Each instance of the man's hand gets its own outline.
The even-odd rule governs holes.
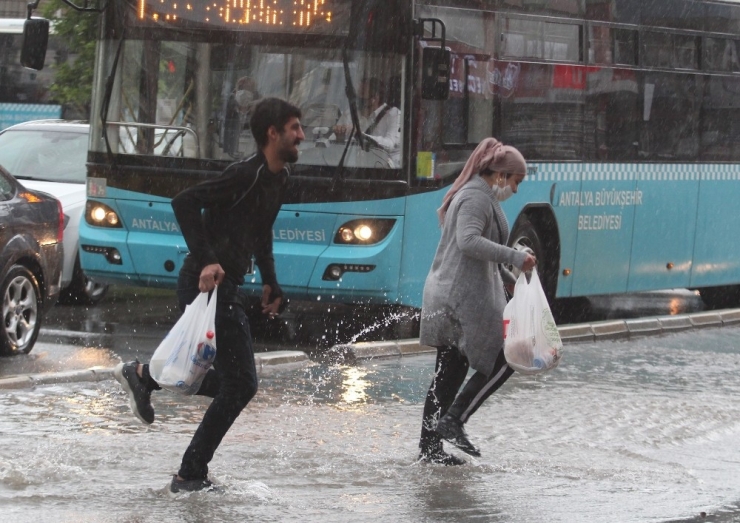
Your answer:
[[[276,298],[274,301],[270,302],[270,296],[272,292],[272,289],[270,285],[263,285],[263,290],[261,303],[262,307],[262,313],[267,315],[271,318],[273,318],[279,314],[280,306],[282,302],[282,298],[280,297]]]
[[[224,280],[225,273],[220,265],[221,264],[211,264],[204,267],[201,272],[199,282],[199,290],[202,292],[209,292],[214,289],[215,286],[220,284]]]
[[[344,142],[347,134],[351,131],[351,126],[343,125],[335,125],[332,129],[336,136],[337,141]]]

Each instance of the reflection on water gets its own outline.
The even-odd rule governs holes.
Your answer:
[[[364,368],[360,367],[349,367],[342,370],[345,379],[342,382],[343,391],[342,396],[342,401],[350,405],[357,403],[362,403],[366,401],[368,397],[366,390],[371,383],[363,378],[368,375],[368,371]]]
[[[8,521],[167,522],[255,521],[360,522],[386,520],[396,522],[581,522],[738,521],[740,450],[740,385],[740,329],[723,328],[627,342],[594,343],[567,347],[563,363],[550,374],[536,379],[516,375],[473,416],[467,429],[484,454],[463,467],[446,468],[415,463],[422,405],[432,371],[433,356],[374,362],[355,367],[319,365],[264,378],[259,393],[228,433],[210,466],[213,478],[227,487],[224,495],[196,494],[171,500],[163,491],[208,403],[206,399],[156,393],[153,400],[157,419],[150,427],[138,423],[129,412],[126,399],[114,381],[0,392],[0,508]]]

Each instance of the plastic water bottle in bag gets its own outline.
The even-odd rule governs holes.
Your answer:
[[[214,331],[207,331],[206,336],[206,340],[199,343],[196,351],[192,358],[192,362],[196,367],[209,369],[215,358],[216,350],[212,341],[214,337]]]
[[[197,394],[204,378],[216,357],[217,345],[215,334],[215,316],[217,303],[216,288],[209,299],[208,293],[202,293],[190,304],[168,335],[156,349],[150,361],[150,372],[153,378],[162,388],[183,394]]]

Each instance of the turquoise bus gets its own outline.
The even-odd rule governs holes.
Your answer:
[[[740,2],[664,0],[212,0],[111,0],[102,16],[88,170],[88,210],[80,231],[82,268],[95,280],[172,288],[187,250],[170,207],[170,199],[183,188],[219,174],[229,163],[252,154],[256,148],[248,128],[249,102],[268,95],[283,97],[302,107],[306,138],[291,177],[288,197],[273,228],[278,279],[289,297],[300,302],[420,307],[423,285],[440,235],[435,210],[478,141],[491,135],[517,147],[528,160],[530,172],[517,197],[503,204],[512,227],[511,246],[534,251],[550,300],[672,288],[698,289],[709,307],[740,304],[740,60]],[[366,140],[341,143],[331,127],[356,105],[357,86],[367,77],[379,80],[384,102],[400,111],[400,145],[391,151]],[[258,296],[260,277],[253,273],[246,286]]]

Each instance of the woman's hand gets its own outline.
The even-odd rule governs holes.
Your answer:
[[[524,272],[531,271],[536,265],[537,261],[535,257],[529,254],[527,254],[521,268]]]

